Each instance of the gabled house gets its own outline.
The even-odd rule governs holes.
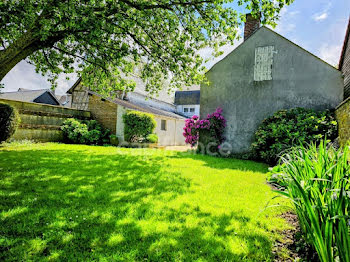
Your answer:
[[[180,114],[184,115],[188,117],[193,117],[191,116],[195,115],[199,116],[200,112],[200,90],[192,90],[188,91],[176,91],[175,94],[175,101],[176,111]]]
[[[343,74],[344,78],[344,100],[350,97],[350,16],[349,19],[345,37],[342,51],[339,63],[339,70],[341,70]]]
[[[59,101],[52,91],[48,89],[34,90],[19,88],[18,91],[12,92],[8,92],[0,93],[0,98],[9,100],[13,100],[25,102],[31,102],[58,106],[61,105]]]
[[[71,104],[72,108],[90,111],[93,118],[101,123],[106,128],[110,129],[112,133],[116,135],[120,142],[124,141],[124,125],[122,117],[127,110],[134,110],[147,113],[152,114],[157,123],[155,131],[159,138],[158,145],[163,146],[174,146],[185,145],[185,140],[182,134],[186,117],[176,113],[175,106],[167,102],[152,98],[147,97],[141,93],[135,92],[131,92],[126,95],[122,95],[123,99],[119,98],[114,98],[112,99],[106,98],[95,92],[90,91],[90,90],[82,85],[81,79],[78,79],[76,83],[66,92],[72,95]]]
[[[231,145],[233,153],[241,153],[249,151],[255,131],[264,119],[272,115],[278,110],[298,107],[309,108],[317,110],[334,109],[343,99],[343,80],[341,72],[334,67],[267,27],[260,27],[260,21],[248,15],[245,27],[244,42],[223,59],[217,63],[207,72],[206,76],[209,81],[209,85],[205,84],[201,85],[200,107],[202,119],[210,113],[214,112],[217,107],[223,108],[223,114],[227,121],[225,132],[226,141]]]

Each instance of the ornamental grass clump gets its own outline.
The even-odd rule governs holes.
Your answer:
[[[339,261],[350,261],[350,219],[349,215],[350,211],[350,169],[348,147],[338,151],[333,148],[328,146],[326,141],[321,141],[320,145],[312,144],[307,148],[303,147],[295,148],[281,158],[281,163],[279,167],[281,172],[280,180],[281,184],[285,187],[285,191],[277,191],[281,194],[291,199],[296,211],[306,242],[310,244],[318,254],[320,261],[326,262]]]

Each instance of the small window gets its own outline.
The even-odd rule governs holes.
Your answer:
[[[255,50],[255,54],[254,75],[254,81],[259,81],[272,80],[272,70],[274,55],[275,51],[274,50],[274,46],[265,46],[263,47],[257,47]]]
[[[188,108],[184,108],[184,112],[188,112]]]
[[[195,108],[190,108],[190,112],[195,112]]]
[[[166,131],[166,120],[161,120],[161,130]]]

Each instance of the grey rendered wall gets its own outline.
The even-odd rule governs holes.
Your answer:
[[[185,140],[182,136],[184,124],[185,126],[185,121],[181,119],[177,120],[178,119],[168,118],[156,115],[153,115],[156,121],[157,125],[154,132],[158,135],[158,146],[170,146],[185,145]],[[116,135],[121,143],[124,141],[124,125],[122,117],[128,109],[119,105],[118,104],[117,115],[117,120]],[[161,130],[161,120],[166,120],[166,130]]]
[[[185,140],[182,134],[183,132],[183,128],[185,125],[185,120],[183,119],[166,118],[159,116],[155,115],[155,119],[157,123],[157,128],[156,126],[155,133],[158,135],[159,139],[158,144],[161,146],[181,146],[186,145]],[[161,120],[166,120],[166,130],[161,130]]]
[[[217,107],[222,107],[224,116],[227,120],[227,127],[225,131],[226,141],[231,144],[235,153],[248,151],[255,131],[262,120],[279,110],[300,107],[310,108],[321,110],[335,107],[343,100],[343,79],[339,71],[292,43],[268,29],[263,27],[230,54],[214,66],[207,74],[210,85],[201,85],[201,117],[204,118],[208,113],[212,113]],[[273,58],[272,73],[272,80],[255,82],[254,77],[255,47],[274,46],[275,53]]]

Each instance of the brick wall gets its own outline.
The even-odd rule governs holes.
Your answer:
[[[246,16],[246,20],[244,28],[244,40],[246,40],[260,28],[260,19],[258,18],[253,17],[251,14],[247,14]]]
[[[99,122],[103,127],[108,129],[111,130],[111,134],[116,134],[117,116],[117,111],[118,105],[110,101],[104,99],[97,95],[91,94],[89,94],[89,98],[88,109],[91,113],[91,117]]]
[[[344,146],[349,140],[350,142],[350,98],[348,98],[348,99],[338,106],[336,110],[336,115],[339,127],[339,141],[342,146]]]
[[[11,139],[18,140],[23,140],[25,139],[46,142],[50,141],[53,142],[58,142],[62,140],[62,132],[60,127],[64,120],[68,118],[89,119],[90,117],[90,112],[56,106],[34,103],[0,99],[0,103],[10,104],[18,110],[21,120],[21,124]]]

